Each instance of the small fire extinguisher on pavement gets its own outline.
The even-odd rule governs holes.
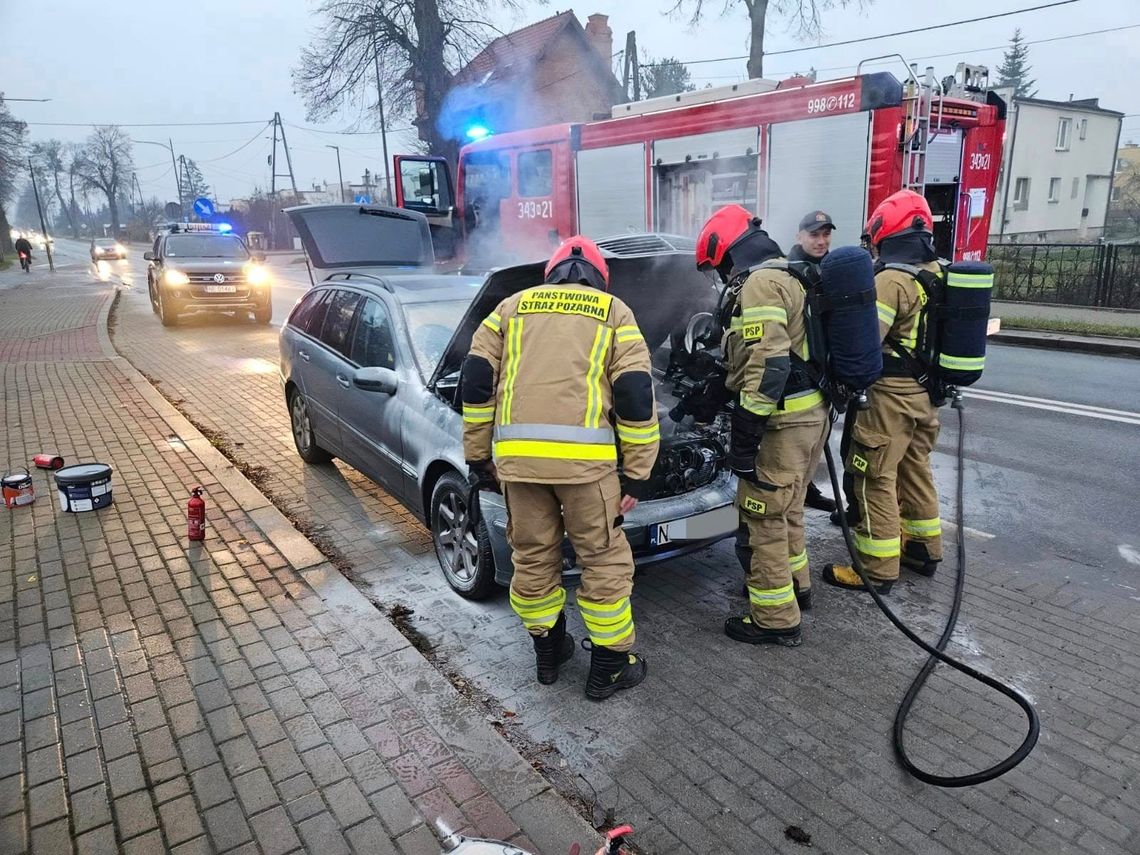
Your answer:
[[[201,541],[205,540],[206,516],[206,503],[202,495],[204,488],[199,485],[193,487],[191,491],[191,497],[188,502],[187,510],[188,528],[187,533],[189,541]]]

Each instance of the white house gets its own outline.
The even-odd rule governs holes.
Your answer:
[[[1096,98],[1064,101],[1009,97],[1011,93],[998,91],[1009,103],[1005,135],[1005,149],[990,229],[991,242],[1092,242],[1103,235],[1110,197],[1123,114],[1101,108]]]

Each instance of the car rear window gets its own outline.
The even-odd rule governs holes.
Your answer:
[[[311,335],[315,335],[319,332],[327,307],[328,290],[309,292],[300,300],[293,310],[288,320],[288,324]]]

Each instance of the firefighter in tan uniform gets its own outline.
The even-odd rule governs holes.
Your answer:
[[[930,465],[930,455],[939,434],[939,412],[909,366],[906,355],[915,349],[926,292],[919,281],[908,272],[887,266],[898,264],[939,273],[932,237],[933,222],[930,209],[923,197],[907,189],[891,195],[872,213],[867,230],[878,255],[878,272],[875,279],[878,314],[883,342],[884,376],[870,388],[868,409],[857,414],[845,463],[861,514],[853,535],[861,561],[879,593],[887,593],[899,576],[900,563],[923,575],[932,576],[942,558],[941,524],[938,498]],[[827,583],[847,589],[864,590],[862,580],[850,565],[826,565],[822,576]]]
[[[704,226],[697,242],[697,262],[700,269],[715,269],[729,288],[737,292],[736,307],[722,347],[729,370],[725,385],[738,396],[733,411],[729,463],[739,480],[737,502],[750,560],[746,575],[750,613],[726,620],[725,633],[734,640],[754,644],[771,643],[793,646],[801,644],[800,610],[810,604],[810,579],[802,532],[804,494],[827,426],[827,412],[822,395],[801,367],[808,354],[804,322],[805,293],[799,281],[789,272],[780,248],[760,228],[760,220],[740,206],[728,206],[717,211]]]
[[[563,536],[568,536],[583,570],[577,604],[593,647],[586,696],[597,701],[641,682],[647,672],[645,660],[632,652],[635,630],[630,600],[634,568],[631,548],[621,527],[623,516],[635,506],[656,459],[660,437],[647,347],[630,308],[608,292],[608,268],[597,246],[576,236],[561,244],[546,267],[545,284],[508,297],[484,320],[475,335],[461,372],[465,456],[470,467],[491,489],[500,482],[509,514],[508,538],[513,550],[514,573],[510,590],[510,603],[533,638],[539,683],[555,682],[560,665],[573,655],[573,640],[566,631],[565,590],[561,584]],[[621,451],[622,479],[618,476],[618,446]]]

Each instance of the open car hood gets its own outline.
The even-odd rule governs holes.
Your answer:
[[[307,255],[314,268],[324,271],[341,270],[347,268],[400,268],[431,269],[435,263],[429,225],[425,216],[417,212],[383,206],[342,204],[301,206],[284,209],[298,232]]]
[[[679,236],[646,233],[627,235],[596,241],[607,260],[610,276],[610,292],[627,304],[633,311],[651,352],[678,333],[682,333],[694,313],[714,311],[720,289],[711,275],[696,270],[693,240]],[[545,261],[497,269],[488,273],[479,291],[463,316],[429,381],[432,387],[441,379],[457,372],[469,350],[475,329],[506,296],[543,284]]]

